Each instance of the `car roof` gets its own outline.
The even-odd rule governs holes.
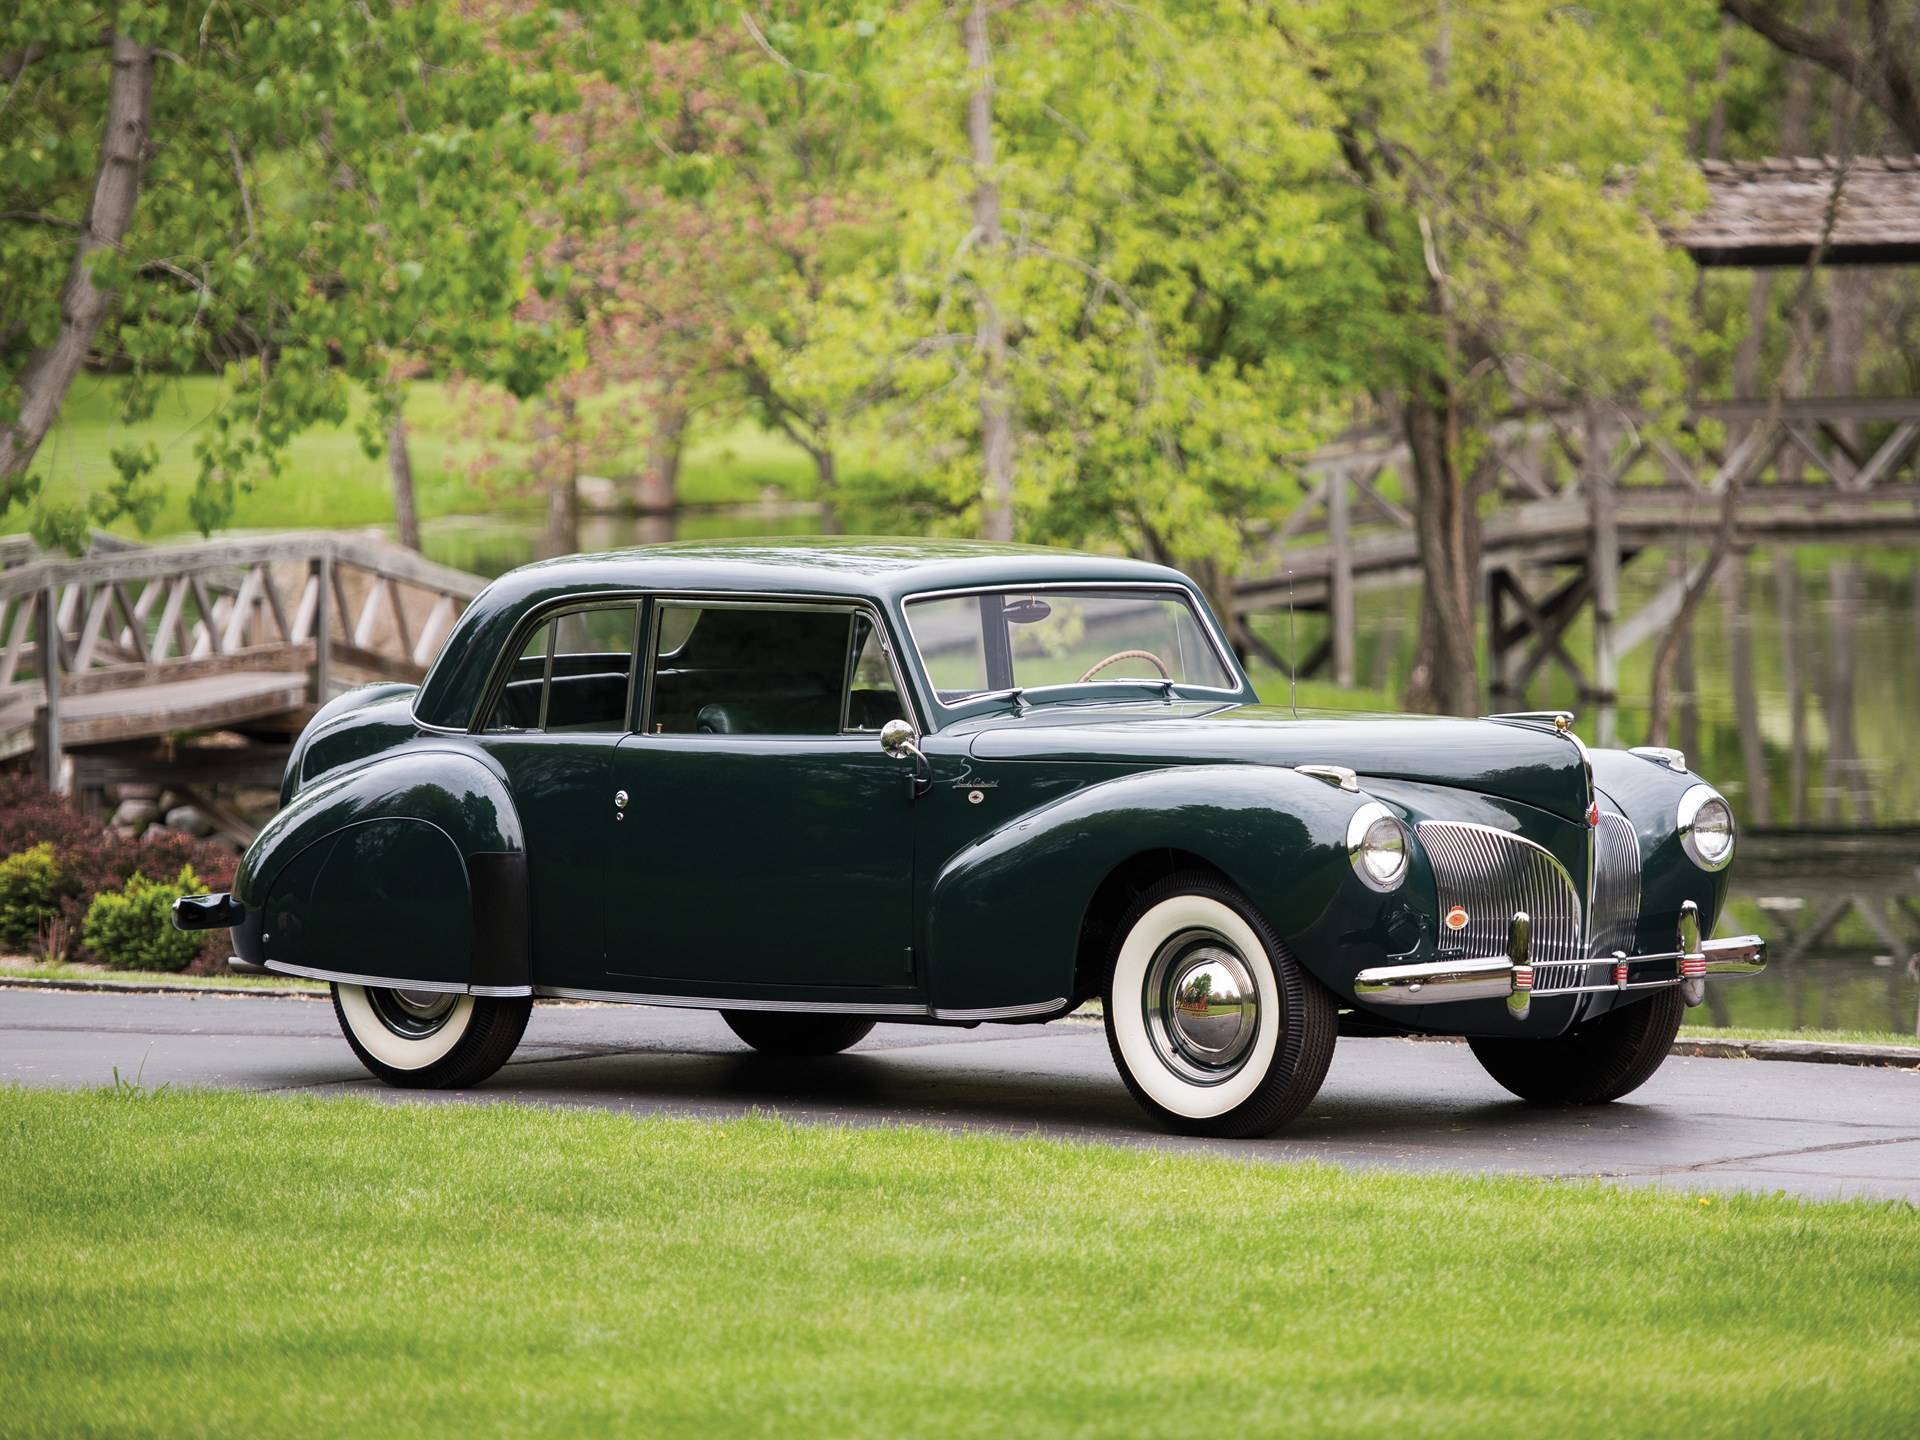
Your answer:
[[[1178,571],[1136,560],[1033,545],[1000,544],[966,540],[810,536],[682,542],[563,557],[522,567],[507,578],[524,577],[544,589],[556,582],[599,588],[606,585],[651,589],[738,589],[896,597],[925,590],[989,585],[1098,580],[1144,583],[1187,583]]]
[[[955,540],[821,536],[682,542],[563,557],[522,566],[498,578],[477,597],[456,624],[416,699],[415,716],[425,724],[462,729],[468,724],[494,660],[528,609],[575,595],[626,591],[856,596],[886,603],[928,591],[1060,583],[1191,584],[1179,571],[1142,561],[1045,547]]]

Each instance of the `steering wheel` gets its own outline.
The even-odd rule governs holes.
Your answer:
[[[1167,664],[1152,652],[1139,649],[1127,649],[1110,654],[1095,664],[1079,677],[1078,683],[1089,681],[1100,671],[1109,666],[1126,659],[1143,659],[1151,663],[1160,673],[1162,679],[1171,680],[1171,673]]]

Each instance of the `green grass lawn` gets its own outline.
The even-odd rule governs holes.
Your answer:
[[[1845,1045],[1868,1045],[1920,1047],[1920,1035],[1887,1031],[1834,1029],[1812,1029],[1800,1030],[1737,1026],[1722,1028],[1707,1026],[1683,1026],[1680,1033],[1681,1040],[1784,1040],[1818,1042]]]
[[[63,1093],[0,1090],[0,1430],[9,1435],[812,1435],[1911,1436],[1920,1424],[1920,1222],[1909,1205],[1829,1205],[1506,1179],[1370,1174],[934,1132],[629,1119],[598,1112],[179,1093]]]
[[[209,975],[187,975],[169,972],[115,970],[104,966],[72,963],[43,964],[26,957],[0,956],[0,977],[13,978],[115,982],[174,985],[185,987],[219,986],[305,993],[325,993],[327,987],[312,981],[279,976],[260,976],[225,974]]]
[[[104,487],[111,474],[110,451],[119,446],[154,443],[162,456],[154,477],[166,497],[150,533],[160,538],[191,532],[186,503],[197,474],[194,441],[219,400],[220,382],[212,377],[189,377],[167,383],[152,417],[130,426],[116,420],[120,381],[87,375],[78,381],[36,460],[50,499],[68,499]],[[386,457],[368,458],[353,424],[309,428],[290,444],[285,474],[240,497],[231,523],[235,529],[341,528],[392,524],[393,512]],[[479,453],[483,415],[436,381],[412,384],[407,406],[418,506],[423,519],[455,514],[497,515],[505,511],[538,512],[537,498],[511,489],[511,470],[524,457],[525,446],[501,442],[493,447],[503,463],[499,486],[491,490],[468,473],[468,462]],[[694,437],[683,458],[680,486],[682,502],[698,505],[759,501],[769,490],[798,499],[812,495],[812,463],[795,446],[750,424],[728,422]],[[610,473],[631,472],[643,463],[641,454],[613,456]],[[0,534],[23,529],[26,516],[17,508],[0,518]],[[134,535],[132,522],[121,521],[112,529]]]

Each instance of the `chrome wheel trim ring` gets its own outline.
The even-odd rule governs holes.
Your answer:
[[[367,997],[374,1016],[390,1031],[404,1039],[419,1040],[430,1038],[444,1028],[456,1009],[459,996],[449,993],[368,987]]]
[[[1208,928],[1193,928],[1176,933],[1159,947],[1146,969],[1141,997],[1147,1032],[1161,1061],[1172,1071],[1194,1084],[1213,1085],[1231,1078],[1244,1066],[1258,1032],[1261,1010],[1257,985],[1241,954],[1227,938]]]

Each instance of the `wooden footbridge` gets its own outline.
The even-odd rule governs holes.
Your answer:
[[[220,783],[277,785],[291,738],[325,699],[345,686],[377,678],[420,679],[459,613],[486,582],[382,541],[332,533],[303,533],[152,549],[96,535],[92,554],[75,559],[41,553],[21,537],[0,542],[0,760],[34,750],[40,773],[55,787],[89,801],[107,783],[158,780],[178,789]]]
[[[1772,407],[1761,401],[1704,405],[1692,419],[1695,433],[1727,436],[1724,445],[1686,456],[1631,414],[1600,406],[1496,431],[1497,506],[1483,522],[1480,549],[1490,682],[1497,701],[1518,698],[1544,665],[1559,665],[1586,699],[1606,703],[1615,698],[1619,659],[1674,620],[1693,572],[1678,568],[1635,615],[1619,614],[1619,574],[1637,555],[1656,547],[1700,561],[1713,545],[1729,483],[1740,480],[1734,545],[1860,542],[1920,545],[1920,399],[1800,399]],[[1236,586],[1233,605],[1241,615],[1294,607],[1327,616],[1326,638],[1299,663],[1302,676],[1326,671],[1340,685],[1355,683],[1355,595],[1359,590],[1416,583],[1421,578],[1413,512],[1388,477],[1405,475],[1406,448],[1385,434],[1357,436],[1312,457],[1307,497],[1271,535]],[[1568,648],[1568,629],[1584,610],[1593,616],[1593,653],[1584,665]]]

